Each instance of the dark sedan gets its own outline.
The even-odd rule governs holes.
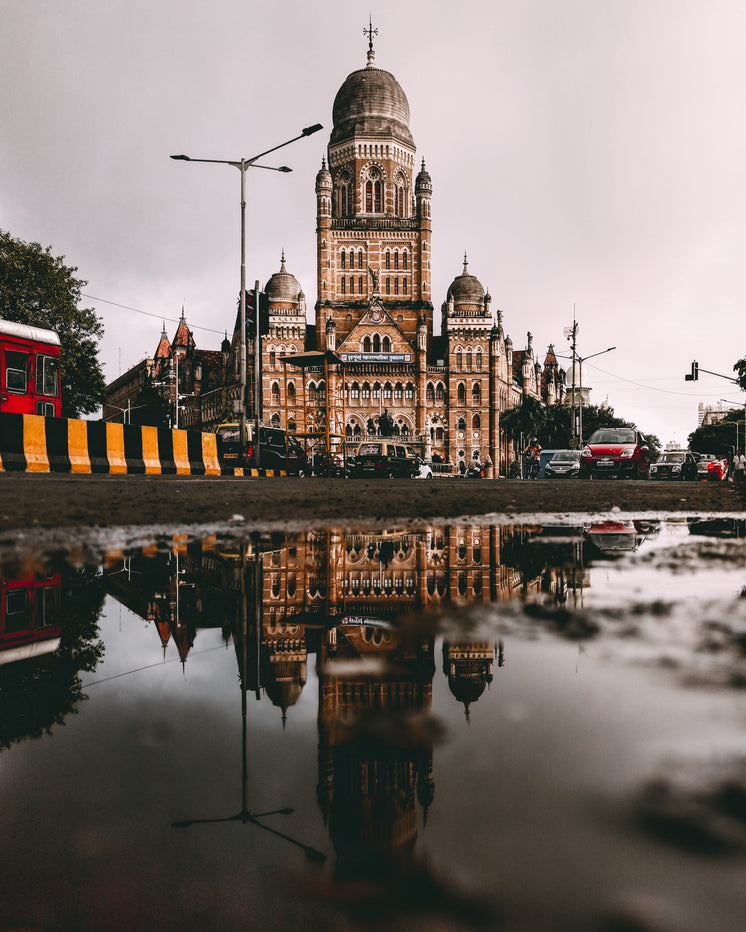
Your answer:
[[[686,451],[670,451],[662,453],[656,462],[650,466],[649,479],[688,480],[694,480],[698,479],[697,463],[693,454]]]
[[[581,455],[579,450],[559,450],[553,454],[551,458],[546,464],[544,468],[544,474],[545,478],[578,478],[580,473],[580,457]]]

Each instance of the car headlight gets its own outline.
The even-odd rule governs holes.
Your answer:
[[[634,456],[635,452],[635,448],[626,448],[621,451],[620,458],[630,458]]]
[[[681,470],[681,465],[675,465],[672,467],[672,471],[675,472],[680,472]]]
[[[581,453],[581,457],[584,458],[592,458],[592,452],[590,448],[589,447],[585,447],[582,451]]]
[[[650,472],[652,473],[656,473],[657,471],[657,467],[656,465],[652,465],[650,468]]]

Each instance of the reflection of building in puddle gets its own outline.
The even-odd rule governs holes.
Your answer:
[[[222,544],[212,540],[110,555],[104,571],[107,591],[141,617],[153,621],[164,649],[171,640],[185,662],[201,627],[219,627],[238,644],[247,638],[247,668],[242,674],[247,688],[264,692],[284,715],[298,701],[307,679],[307,656],[324,652],[327,660],[354,637],[359,645],[383,649],[397,627],[415,625],[430,632],[441,614],[481,604],[518,598],[561,602],[588,584],[582,557],[582,539],[564,528],[564,538],[547,527],[529,528],[467,524],[403,531],[347,532],[335,529],[267,537],[255,536],[250,542]],[[368,619],[355,634],[352,619]]]
[[[465,713],[468,719],[470,705],[481,697],[485,689],[492,682],[495,656],[495,646],[484,641],[464,639],[456,642],[445,641],[443,647],[443,670],[448,680],[449,688],[454,697],[464,705]],[[503,646],[501,641],[498,646],[498,667],[503,665]]]

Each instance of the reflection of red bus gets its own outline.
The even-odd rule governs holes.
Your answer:
[[[0,411],[47,416],[61,416],[60,377],[60,341],[56,332],[0,319]]]
[[[60,612],[61,578],[59,574],[40,579],[8,580],[0,578],[0,665],[52,652],[59,646],[61,633]]]

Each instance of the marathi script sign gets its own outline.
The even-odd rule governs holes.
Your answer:
[[[411,363],[412,359],[412,355],[408,353],[340,353],[339,356],[344,362],[363,363]]]

